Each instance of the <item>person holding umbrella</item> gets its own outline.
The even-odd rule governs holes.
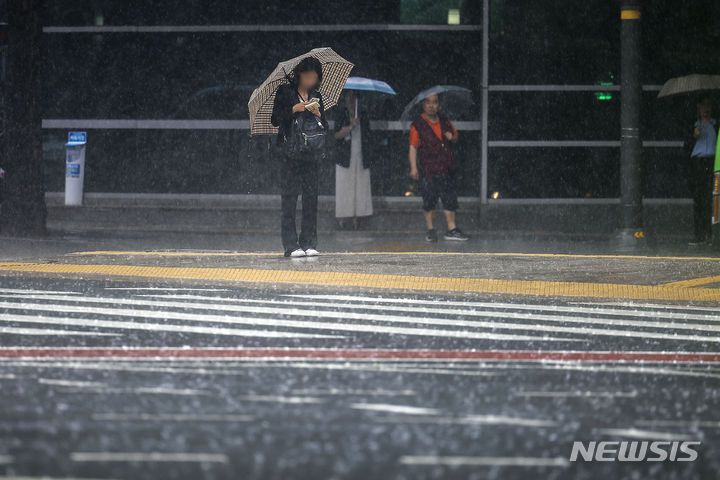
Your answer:
[[[693,126],[693,148],[690,156],[689,175],[689,183],[694,203],[694,230],[695,240],[693,244],[705,243],[711,241],[712,227],[712,200],[714,169],[714,164],[718,133],[718,122],[713,116],[713,105],[709,96],[703,96],[697,105],[698,117]]]
[[[658,95],[658,99],[687,98],[700,96],[697,105],[697,119],[688,133],[692,132],[685,144],[688,148],[690,160],[688,171],[688,182],[692,194],[694,206],[694,241],[689,244],[693,246],[710,241],[716,217],[713,213],[713,188],[717,189],[717,185],[713,185],[714,172],[718,170],[713,164],[713,160],[716,154],[716,148],[718,133],[718,122],[713,116],[713,103],[711,95],[720,90],[720,75],[691,74],[667,80]]]
[[[357,230],[359,223],[358,217],[367,217],[373,214],[370,174],[370,160],[369,155],[370,133],[369,120],[364,111],[360,111],[357,93],[351,90],[347,90],[344,95],[344,108],[338,111],[338,117],[335,123],[336,155],[336,189],[335,196],[336,202],[335,215],[340,229],[346,228],[345,220],[352,219],[353,228]]]
[[[317,256],[317,228],[318,172],[324,144],[323,137],[328,127],[322,96],[318,91],[322,78],[322,65],[316,58],[307,57],[296,65],[290,77],[290,83],[279,87],[275,99],[271,123],[279,128],[278,143],[283,149],[282,163],[279,174],[281,190],[281,206],[282,214],[281,229],[282,241],[286,257]],[[302,209],[301,232],[298,239],[295,221],[297,197],[302,192]],[[300,133],[299,138],[293,130],[300,130],[306,124],[312,126],[313,130]],[[320,141],[315,145],[307,140],[311,134]],[[309,144],[312,148],[298,148],[298,140],[303,147]]]
[[[360,102],[360,91],[364,95],[384,94],[395,95],[395,91],[385,82],[363,77],[348,77],[344,89],[344,108],[338,110],[335,123],[336,155],[336,190],[335,194],[336,204],[335,211],[339,229],[347,228],[346,222],[351,218],[354,230],[359,228],[359,218],[366,218],[373,214],[370,171],[371,161],[370,155],[371,135],[369,118]]]
[[[325,155],[328,124],[325,118],[325,109],[336,105],[343,87],[354,65],[326,46],[286,61],[280,62],[267,79],[253,91],[248,103],[251,135],[262,134],[277,134],[276,141],[281,150],[281,160],[278,175],[281,193],[281,236],[285,256],[293,258],[318,255],[317,246],[317,211],[319,162]],[[301,231],[298,238],[295,221],[297,198],[302,193],[302,210]]]
[[[433,222],[433,211],[441,199],[447,225],[447,230],[443,239],[453,241],[465,241],[469,239],[455,224],[455,213],[458,207],[455,179],[455,160],[452,145],[458,141],[458,133],[447,116],[440,114],[441,107],[438,93],[431,93],[422,99],[423,113],[412,122],[410,134],[409,158],[411,179],[419,180],[423,201],[423,210],[427,229],[426,242],[437,242],[438,238]]]

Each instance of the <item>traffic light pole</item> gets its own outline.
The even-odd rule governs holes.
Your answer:
[[[40,16],[43,4],[41,0],[19,0],[7,2],[8,12],[8,36],[6,81],[2,88],[7,114],[2,140],[1,166],[5,171],[4,199],[0,212],[0,232],[4,235],[39,235],[45,233],[46,206],[44,198],[41,125],[41,67],[42,63],[40,46],[42,31]]]
[[[640,29],[641,11],[640,0],[622,0],[621,13],[621,143],[620,176],[621,193],[620,216],[620,226],[617,236],[620,250],[635,250],[645,246],[645,237],[643,229],[641,180],[641,164],[642,146],[640,134],[640,115],[642,88],[640,78]]]

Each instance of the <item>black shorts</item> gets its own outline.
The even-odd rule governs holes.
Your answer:
[[[439,198],[442,202],[443,210],[454,211],[458,210],[458,204],[455,180],[455,175],[450,175],[433,178],[422,178],[420,182],[420,187],[423,200],[423,210],[430,211],[435,209]]]

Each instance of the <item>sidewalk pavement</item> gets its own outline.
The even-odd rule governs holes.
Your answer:
[[[166,194],[86,193],[82,207],[65,207],[62,192],[46,193],[48,212],[47,226],[50,231],[58,233],[97,232],[154,232],[240,233],[249,231],[272,232],[279,229],[280,201],[279,195]],[[502,199],[483,204],[475,197],[460,197],[457,223],[469,233],[500,237],[509,235],[539,238],[561,234],[579,239],[606,238],[613,235],[618,228],[619,200],[610,198],[574,199]],[[649,241],[690,240],[692,233],[692,204],[690,199],[644,199],[644,231]],[[373,197],[374,215],[366,222],[369,229],[380,233],[412,234],[423,227],[420,197]],[[320,196],[318,224],[322,233],[335,230],[334,196]]]

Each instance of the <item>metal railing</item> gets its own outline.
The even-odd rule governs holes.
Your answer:
[[[387,31],[482,32],[482,40],[481,117],[480,121],[454,121],[457,130],[477,132],[481,135],[480,202],[493,201],[488,198],[488,174],[489,148],[620,148],[620,140],[535,140],[493,140],[488,138],[489,106],[489,94],[496,92],[591,92],[620,91],[620,85],[489,85],[489,60],[490,48],[489,25],[489,0],[483,0],[483,25],[348,24],[344,25],[325,24],[311,25],[190,25],[168,26],[45,26],[43,32],[49,34],[74,34],[87,33],[100,34],[123,33],[216,33],[239,32],[291,32],[318,31],[322,32],[359,31],[378,32]],[[139,119],[43,119],[42,127],[46,129],[172,129],[249,130],[249,120]],[[409,131],[409,123],[392,120],[376,120],[371,122],[372,129],[383,131]],[[665,141],[650,140],[642,142],[644,147],[659,148],[682,148],[683,142],[679,140],[669,140]],[[643,91],[659,91],[662,85],[643,85]],[[568,203],[576,201],[590,202],[594,199],[567,199]],[[536,199],[516,199],[523,202],[536,202]]]

